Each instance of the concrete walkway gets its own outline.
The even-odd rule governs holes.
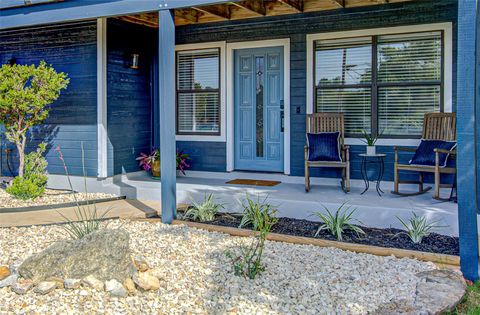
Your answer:
[[[69,207],[51,210],[32,211],[8,213],[0,213],[0,227],[15,227],[35,225],[61,223],[66,222],[62,215],[72,220],[76,220],[75,207]],[[108,211],[107,218],[113,218],[132,219],[145,218],[155,216],[160,210],[160,201],[154,201],[122,200],[117,200],[109,202],[99,203],[96,206],[98,215],[100,215]]]

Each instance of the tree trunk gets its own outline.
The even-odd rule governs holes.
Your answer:
[[[19,177],[23,177],[24,173],[25,155],[24,149],[25,151],[26,138],[24,135],[16,144],[19,157],[19,161],[18,174]]]

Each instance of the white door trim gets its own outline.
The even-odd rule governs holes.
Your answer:
[[[107,125],[107,18],[99,18],[97,21],[97,155],[98,163],[97,176],[100,178],[106,178],[108,175],[108,150],[107,146],[108,142]]]
[[[226,156],[228,172],[234,171],[235,167],[234,162],[234,149],[235,145],[234,130],[234,51],[238,49],[247,49],[254,48],[275,47],[280,46],[284,48],[284,174],[290,175],[290,38],[243,42],[227,43],[226,48],[226,58],[227,82],[226,86],[227,102],[227,149]]]

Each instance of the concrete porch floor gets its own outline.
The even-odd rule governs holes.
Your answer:
[[[264,198],[268,196],[268,202],[277,207],[281,216],[302,219],[317,220],[312,213],[323,209],[323,205],[331,210],[336,210],[341,204],[346,203],[357,209],[354,216],[365,226],[382,228],[389,227],[402,227],[397,218],[407,219],[412,216],[412,210],[419,215],[425,215],[429,220],[438,221],[438,225],[443,226],[434,231],[447,235],[458,236],[457,204],[453,202],[443,202],[432,199],[432,191],[421,196],[402,197],[391,194],[393,183],[389,182],[382,182],[382,188],[385,193],[381,197],[377,194],[374,183],[370,185],[370,190],[363,195],[359,195],[364,189],[364,182],[360,180],[353,180],[351,192],[346,194],[341,190],[338,179],[312,178],[312,187],[310,192],[306,193],[304,189],[304,178],[277,174],[264,174],[239,172],[227,173],[188,172],[187,176],[179,176],[177,180],[177,203],[190,203],[190,197],[200,202],[206,194],[213,193],[217,202],[224,204],[226,212],[241,212],[241,203],[247,194],[254,198]],[[161,182],[153,179],[147,174],[142,172],[119,176],[109,184],[103,186],[103,191],[124,195],[131,199],[154,201],[159,201]],[[282,183],[273,187],[263,187],[226,184],[226,181],[237,178],[246,179],[277,180]],[[442,196],[448,196],[451,190],[443,189]],[[414,192],[416,186],[404,187]]]

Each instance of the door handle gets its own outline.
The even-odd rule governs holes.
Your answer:
[[[283,134],[284,130],[284,115],[285,117],[284,112],[284,100],[281,100],[280,103],[280,111],[281,127],[281,131]]]

